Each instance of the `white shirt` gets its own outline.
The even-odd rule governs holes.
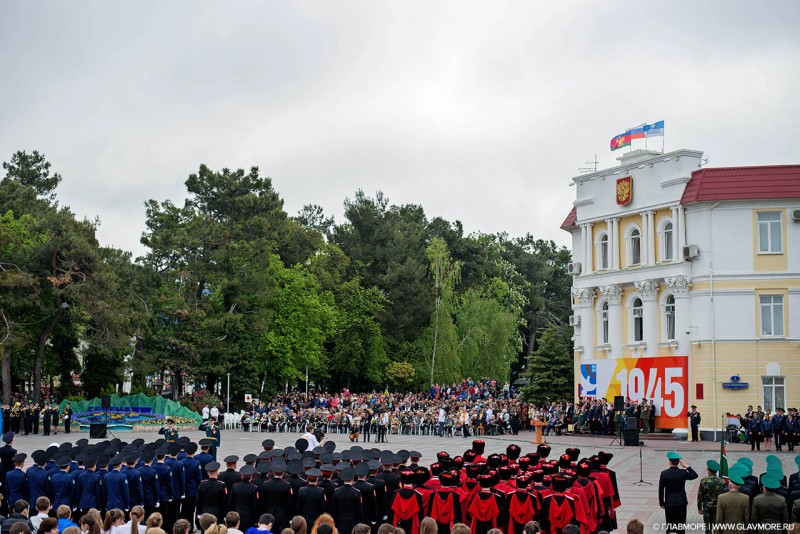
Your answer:
[[[308,433],[303,434],[302,439],[308,440],[309,446],[307,450],[312,450],[317,447],[319,446],[319,442],[316,438],[313,433],[308,432]]]
[[[215,419],[219,417],[219,409],[215,406],[210,409],[210,415],[215,418]]]
[[[441,423],[445,422],[446,414],[445,410],[442,408],[440,408],[438,418],[438,422]]]
[[[204,406],[201,413],[203,419],[208,419],[210,415],[209,407],[208,406]]]
[[[117,534],[131,534],[131,529],[132,525],[131,521],[124,524],[117,527]],[[145,524],[138,524],[138,534],[145,534],[147,528]]]

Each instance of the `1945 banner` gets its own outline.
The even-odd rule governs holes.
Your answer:
[[[580,371],[579,396],[601,398],[613,403],[614,396],[620,395],[630,400],[640,402],[644,399],[653,399],[656,413],[656,426],[660,428],[687,428],[688,356],[671,356],[669,357],[653,357],[585,360],[580,362]]]

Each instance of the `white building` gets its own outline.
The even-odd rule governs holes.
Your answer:
[[[702,168],[702,152],[684,149],[666,154],[638,149],[619,157],[620,166],[575,177],[576,201],[562,228],[571,233],[575,275],[573,281],[576,375],[580,394],[610,397],[619,393],[634,399],[655,398],[661,427],[686,428],[685,410],[695,403],[703,415],[702,429],[723,428],[723,413],[743,413],[749,403],[767,408],[800,406],[800,165],[732,168]]]

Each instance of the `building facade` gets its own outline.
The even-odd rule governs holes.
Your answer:
[[[800,165],[726,168],[703,168],[702,151],[686,150],[664,153],[636,149],[619,158],[620,166],[573,178],[577,199],[562,228],[572,234],[574,345],[578,396],[622,395],[635,400],[654,398],[662,428],[685,428],[687,407],[696,404],[702,415],[701,429],[723,429],[726,414],[744,413],[749,404],[767,409],[800,407]]]

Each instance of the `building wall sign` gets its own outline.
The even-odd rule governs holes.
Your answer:
[[[632,200],[632,176],[627,176],[616,180],[616,201],[618,205],[623,206],[630,204]]]
[[[741,379],[739,375],[734,375],[730,377],[730,382],[723,382],[722,385],[723,389],[736,390],[741,390],[749,388],[749,382],[741,382]]]

